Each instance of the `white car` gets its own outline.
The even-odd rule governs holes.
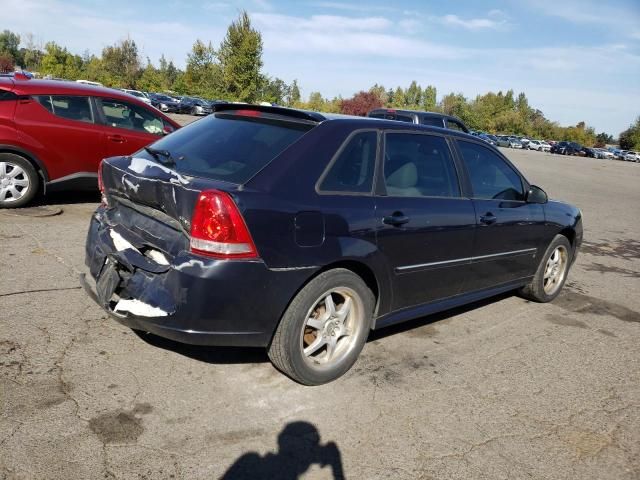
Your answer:
[[[80,79],[75,81],[78,83],[99,87],[103,87],[103,84],[99,82],[92,81]]]
[[[136,97],[140,100],[150,105],[151,105],[151,99],[143,92],[135,90],[127,89],[122,89],[123,92],[127,93]]]
[[[625,156],[624,158],[626,161],[639,162],[640,162],[640,153],[639,153],[635,151],[628,151]]]
[[[595,149],[597,158],[604,159],[614,159],[615,157],[614,153],[608,150],[603,148],[598,148],[600,149]]]
[[[524,148],[522,143],[517,139],[516,138],[513,138],[509,139],[509,148],[520,149]]]

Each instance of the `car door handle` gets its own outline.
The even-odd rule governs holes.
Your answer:
[[[487,212],[486,214],[480,217],[480,222],[484,224],[489,225],[493,224],[497,221],[497,217],[492,214],[491,212]]]
[[[119,135],[108,135],[109,136],[107,138],[111,141],[115,143],[125,143],[126,141],[126,140],[123,136]]]
[[[405,224],[409,222],[410,218],[404,215],[400,212],[396,212],[392,215],[383,217],[382,221],[386,224],[394,226],[400,226]]]

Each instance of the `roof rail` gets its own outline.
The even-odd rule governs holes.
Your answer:
[[[271,106],[248,104],[224,103],[212,104],[212,108],[214,112],[250,110],[252,111],[261,112],[290,117],[302,120],[310,121],[318,123],[326,120],[328,118],[317,112],[308,111],[276,106]]]

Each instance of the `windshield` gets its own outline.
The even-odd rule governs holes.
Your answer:
[[[263,117],[248,117],[223,113],[218,113],[193,123],[154,143],[153,149],[168,151],[175,161],[175,170],[186,175],[200,176],[240,184],[246,182],[304,134],[314,126],[308,124]],[[143,150],[135,155],[153,160],[152,156]]]

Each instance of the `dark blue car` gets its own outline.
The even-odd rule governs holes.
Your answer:
[[[550,201],[542,189],[531,185],[502,154],[482,140],[463,133],[395,121],[334,116],[275,107],[226,105],[209,117],[185,127],[132,156],[108,158],[99,170],[103,202],[91,219],[86,251],[88,268],[96,283],[82,282],[97,302],[122,324],[182,342],[209,345],[263,346],[278,369],[303,384],[320,384],[338,378],[353,365],[368,336],[369,331],[516,289],[530,299],[546,303],[558,295],[582,240],[581,211],[571,205]]]

